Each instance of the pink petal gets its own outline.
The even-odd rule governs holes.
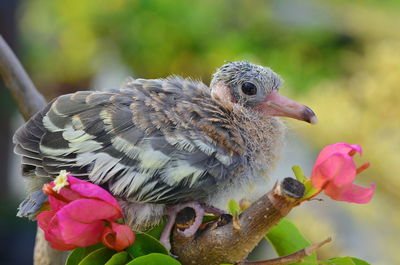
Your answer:
[[[85,198],[81,194],[71,189],[71,185],[68,185],[60,190],[59,193],[62,197],[64,197],[67,201],[71,201],[76,200],[81,198]]]
[[[106,228],[103,233],[102,240],[103,244],[110,248],[111,248],[117,251],[121,251],[134,243],[135,235],[131,228],[130,227],[126,225],[122,225],[114,222],[111,222],[111,227],[106,227]]]
[[[59,233],[57,220],[55,220],[55,215],[56,211],[50,210],[52,211],[47,211],[40,213],[37,217],[38,224],[40,228],[44,231],[45,235],[45,238],[49,243],[52,248],[60,250],[70,250],[76,248],[76,246],[71,244],[66,244],[62,238],[60,233]]]
[[[88,198],[95,198],[109,203],[113,205],[118,208],[120,208],[120,207],[117,201],[109,192],[97,185],[92,183],[81,180],[71,176],[68,176],[68,180],[70,184],[69,188],[80,195],[80,196]]]
[[[319,154],[316,160],[315,164],[316,166],[321,163],[328,158],[331,154],[336,153],[348,154],[351,150],[353,150],[361,154],[362,150],[361,146],[357,145],[352,145],[345,143],[335,143],[337,144],[332,144],[325,147],[322,150]]]
[[[337,200],[350,202],[362,204],[368,203],[371,200],[374,193],[374,187],[375,185],[371,183],[371,188],[369,188],[357,185],[354,184],[350,185],[341,191],[341,194],[336,194],[336,198],[332,198],[336,200]],[[328,190],[326,190],[326,193],[328,193]]]
[[[59,230],[55,229],[56,228],[52,226],[52,228],[45,231],[45,238],[49,243],[52,248],[60,250],[71,250],[77,247],[77,246],[73,244],[69,244],[65,242]],[[54,217],[53,220],[55,219]]]
[[[63,251],[73,250],[74,249],[78,247],[76,246],[71,244],[67,244],[61,240],[57,238],[46,238],[47,242],[48,241],[51,248]]]
[[[85,184],[90,182],[77,178],[72,176],[73,175],[68,175],[67,178],[68,178],[68,182],[70,185],[75,184]]]
[[[57,212],[50,225],[50,229],[48,229],[48,237],[51,237],[55,243],[63,242],[65,244],[74,245],[80,247],[92,245],[100,241],[101,239],[102,233],[105,227],[105,220],[115,220],[121,217],[120,211],[110,204],[96,199],[79,199],[70,203]]]
[[[122,211],[116,199],[107,191],[96,185],[76,178],[68,175],[69,185],[61,189],[59,194],[49,195],[49,202],[52,210],[41,213],[37,217],[38,223],[45,233],[45,237],[49,242],[51,247],[61,250],[69,250],[78,247],[83,247],[95,244],[101,240],[106,222],[116,220],[122,217]],[[130,230],[127,235],[119,235],[120,239],[115,242],[118,244],[132,238],[131,237],[125,238],[134,232]],[[50,184],[54,187],[54,182]]]
[[[312,185],[316,188],[323,188],[329,182],[333,182],[334,185],[338,187],[345,186],[352,183],[355,178],[356,174],[356,167],[351,157],[346,154],[340,153],[333,153],[328,156],[326,156],[325,160],[318,164],[315,164],[312,172],[311,177]]]
[[[39,227],[44,231],[45,231],[49,228],[51,220],[54,216],[56,213],[56,211],[54,210],[48,210],[50,211],[45,211],[37,215],[36,217],[38,224]]]
[[[49,197],[48,195],[48,199],[51,209],[56,211],[62,208],[66,205],[67,205],[67,202],[66,202],[59,200],[56,198],[50,195]]]
[[[55,235],[51,233],[45,232],[45,239],[48,241],[51,248],[64,251],[71,250],[76,248],[79,247],[73,244],[69,244],[65,243],[63,239],[57,234],[58,235]]]
[[[45,233],[45,237],[56,249],[64,250],[92,245],[100,241],[105,225],[105,220],[115,220],[122,217],[120,211],[110,204],[96,199],[80,199],[70,203],[55,213],[55,211],[42,212],[38,217],[39,224],[44,228]]]
[[[62,240],[67,244],[72,244],[79,247],[83,247],[92,245],[98,243],[101,239],[102,233],[105,227],[105,221],[98,221],[88,224],[81,223],[73,220],[64,218],[62,222],[60,222],[59,229],[61,236]]]
[[[60,210],[57,214],[61,217],[72,219],[82,223],[89,223],[94,222],[98,220],[106,220],[113,221],[118,219],[122,217],[122,213],[120,209],[109,203],[95,199],[80,199],[72,202],[67,205]]]

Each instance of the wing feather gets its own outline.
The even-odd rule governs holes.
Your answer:
[[[216,190],[216,185],[220,182],[228,181],[247,163],[243,156],[245,152],[242,137],[230,120],[231,110],[220,102],[211,98],[209,88],[202,83],[176,77],[165,79],[150,80],[140,79],[128,79],[120,90],[105,92],[84,91],[59,97],[17,131],[14,137],[15,152],[24,156],[25,171],[45,171],[52,176],[57,175],[60,169],[65,169],[78,176],[85,177],[98,184],[108,184],[109,188],[115,195],[139,202],[172,203],[186,200],[201,200]]]

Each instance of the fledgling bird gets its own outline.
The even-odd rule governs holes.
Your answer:
[[[47,196],[40,192],[43,185],[59,174],[60,170],[66,170],[73,175],[103,186],[119,199],[125,214],[125,221],[136,229],[142,230],[159,222],[164,215],[169,215],[169,222],[162,236],[163,243],[169,247],[169,234],[177,211],[183,207],[191,207],[196,210],[196,224],[185,232],[189,236],[199,227],[204,212],[217,205],[226,204],[224,200],[231,194],[244,190],[250,185],[266,177],[278,158],[285,126],[276,116],[285,116],[313,123],[317,121],[315,114],[310,108],[279,95],[281,80],[271,69],[244,61],[226,63],[215,72],[209,88],[201,82],[175,76],[164,79],[128,79],[121,89],[104,92],[92,91],[82,91],[58,97],[21,127],[14,135],[15,152],[21,155],[23,175],[27,178],[30,196],[21,204],[18,215],[23,216],[33,216],[41,207]]]

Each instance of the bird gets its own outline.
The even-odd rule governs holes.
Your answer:
[[[55,178],[61,170],[66,170],[72,175],[99,185],[111,192],[119,201],[124,213],[124,221],[135,229],[142,230],[157,225],[164,216],[168,216],[168,223],[161,237],[163,243],[170,249],[169,236],[177,212],[185,207],[192,207],[196,213],[195,225],[184,231],[186,236],[191,236],[200,225],[204,212],[219,212],[220,206],[234,193],[246,194],[246,189],[261,179],[271,182],[277,181],[269,175],[278,159],[284,136],[285,126],[280,117],[289,117],[313,124],[317,123],[316,115],[310,108],[278,94],[283,81],[272,69],[245,61],[227,62],[216,70],[209,86],[200,81],[176,76],[157,79],[140,79],[128,78],[120,88],[103,91],[81,91],[61,96],[53,100],[15,132],[13,139],[15,153],[22,155],[22,173],[27,181],[28,196],[20,205],[18,215],[32,218],[41,208],[47,198],[41,191],[42,186]]]

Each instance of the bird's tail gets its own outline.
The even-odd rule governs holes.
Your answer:
[[[39,212],[43,205],[47,200],[48,196],[44,194],[41,190],[32,193],[19,205],[17,215],[19,217],[26,217],[30,219],[34,219],[38,212]]]

